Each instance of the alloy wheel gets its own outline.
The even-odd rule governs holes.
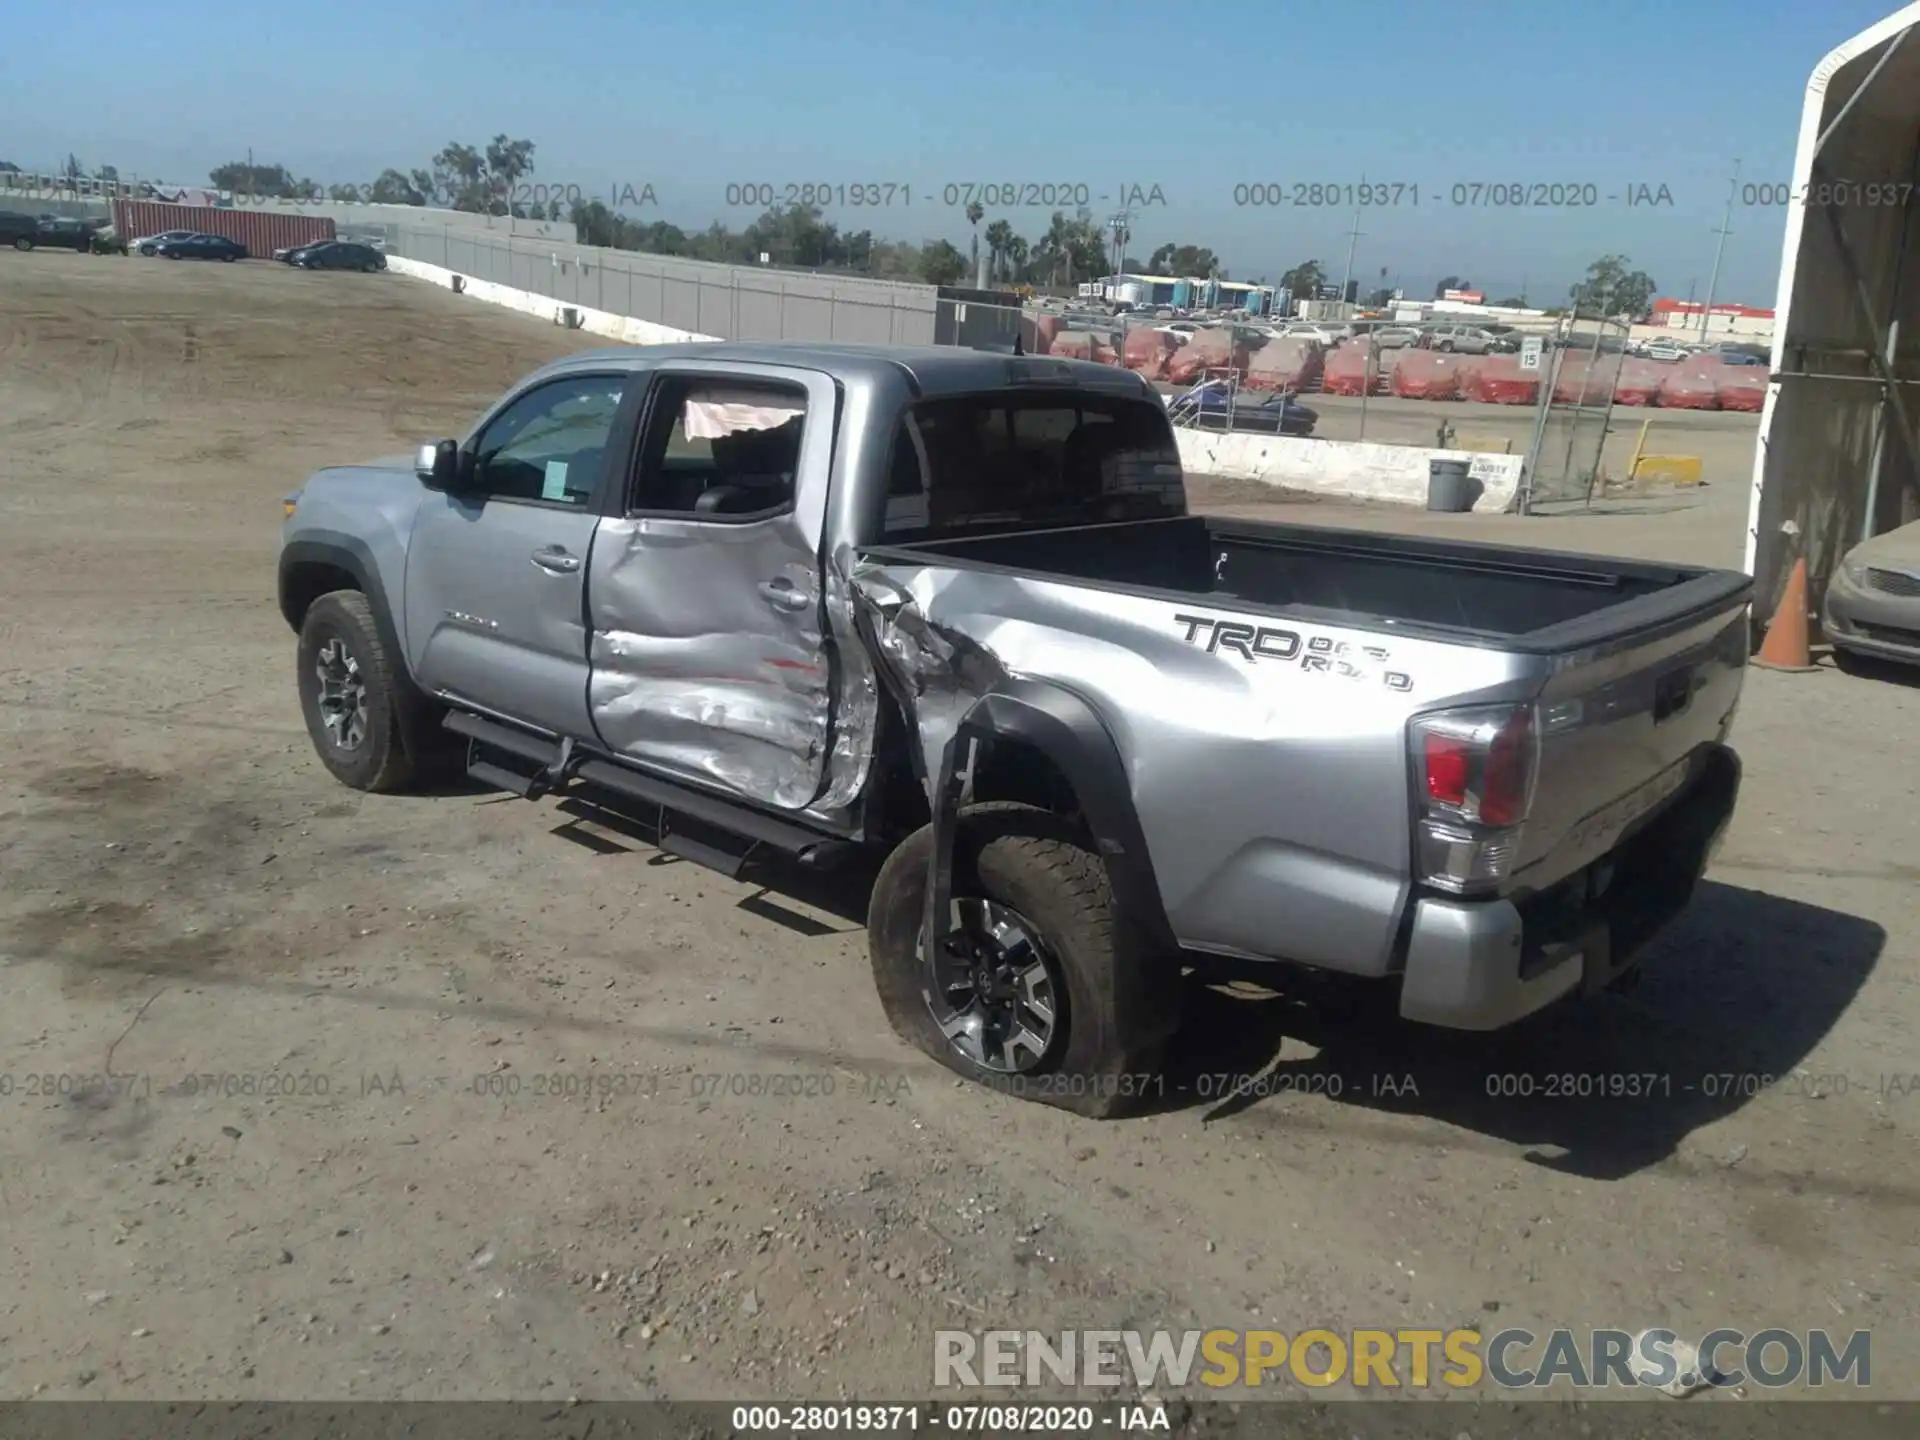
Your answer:
[[[319,685],[316,701],[322,723],[337,749],[349,752],[357,750],[364,742],[369,731],[367,688],[357,660],[339,636],[328,639],[317,654],[315,670]]]
[[[960,1054],[982,1068],[1001,1074],[1027,1073],[1046,1060],[1060,1031],[1064,988],[1058,963],[1039,937],[1038,927],[1011,907],[983,898],[957,898],[952,901],[950,932],[941,950],[942,993],[926,997],[939,1030]]]

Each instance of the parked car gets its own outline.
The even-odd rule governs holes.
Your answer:
[[[195,238],[201,233],[188,230],[170,230],[156,235],[138,238],[130,242],[130,247],[139,254],[145,256],[154,256],[161,244]]]
[[[285,262],[297,268],[374,272],[386,269],[386,256],[367,245],[352,242],[326,241],[289,251],[284,255]]]
[[[1690,347],[1676,340],[1666,339],[1655,339],[1645,343],[1643,350],[1645,358],[1656,361],[1671,363],[1683,360],[1693,353]]]
[[[1769,351],[1756,345],[1735,343],[1722,343],[1713,347],[1708,353],[1714,354],[1723,364],[1733,366],[1770,366],[1771,356]]]
[[[116,250],[123,252],[109,220],[44,216],[38,218],[33,245],[39,248],[72,250],[81,253],[110,253]]]
[[[182,239],[163,241],[155,246],[154,253],[163,258],[232,261],[249,258],[249,253],[244,245],[222,236],[201,234]]]
[[[15,212],[0,212],[0,244],[9,245],[18,250],[29,251],[35,248],[39,240],[40,222],[37,217]]]
[[[1182,966],[1198,954],[1374,977],[1409,1020],[1473,1031],[1501,1028],[1562,998],[1631,982],[1641,948],[1685,907],[1735,806],[1741,767],[1728,741],[1745,671],[1751,581],[1738,572],[1191,514],[1166,406],[1140,375],[1092,363],[945,350],[767,343],[648,346],[576,353],[534,371],[487,408],[467,433],[399,459],[320,470],[285,502],[278,608],[297,637],[297,699],[321,763],[356,791],[396,791],[444,766],[524,799],[574,795],[643,817],[660,849],[735,876],[761,854],[815,867],[874,854],[867,946],[882,1007],[899,1035],[963,1077],[1099,1117],[1130,1106],[1178,1021]]]
[[[1198,428],[1273,434],[1305,438],[1311,435],[1317,423],[1318,413],[1293,396],[1278,395],[1250,396],[1244,389],[1236,393],[1225,381],[1206,382],[1170,400],[1167,413],[1176,424],[1186,424]]]
[[[1496,333],[1484,327],[1453,324],[1432,327],[1426,334],[1426,347],[1442,352],[1481,355],[1518,351],[1518,338]]]
[[[1423,332],[1417,326],[1411,325],[1393,324],[1379,327],[1373,331],[1371,338],[1383,349],[1402,348],[1418,345]]]
[[[1286,338],[1314,340],[1325,346],[1331,346],[1348,333],[1349,328],[1316,322],[1292,322],[1285,327],[1284,334]]]
[[[1829,582],[1823,604],[1823,628],[1840,664],[1859,656],[1920,667],[1920,522],[1914,522],[1864,541],[1845,555]]]

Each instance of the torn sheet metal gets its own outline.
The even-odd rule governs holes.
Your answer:
[[[944,749],[973,705],[1010,673],[992,650],[956,629],[929,618],[944,583],[955,579],[955,572],[923,567],[910,568],[863,564],[856,568],[850,582],[861,613],[872,631],[878,660],[911,707],[907,719],[916,731],[921,754],[923,782],[930,787],[938,781]]]
[[[822,630],[818,574],[783,519],[736,526],[694,525],[667,518],[603,521],[594,543],[589,599],[593,649],[589,699],[593,722],[603,742],[620,755],[723,784],[752,800],[789,810],[812,804],[826,774],[833,682],[827,642]]]
[[[880,707],[880,678],[857,626],[853,584],[833,562],[825,566],[825,608],[834,667],[834,706],[831,718],[832,748],[827,764],[825,788],[808,813],[831,824],[839,822],[842,813],[857,802],[865,790],[874,760]]]

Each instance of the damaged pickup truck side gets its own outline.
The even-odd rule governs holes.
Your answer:
[[[563,792],[648,820],[662,849],[731,874],[767,851],[813,867],[869,852],[881,862],[868,914],[872,968],[889,1021],[904,1038],[964,1076],[1096,1117],[1129,1108],[1177,1023],[1184,966],[1311,966],[1394,985],[1402,1016],[1446,1027],[1494,1030],[1569,994],[1621,984],[1646,941],[1686,904],[1733,809],[1741,771],[1728,742],[1747,661],[1748,578],[1725,572],[1191,515],[1165,406],[1138,376],[1095,364],[954,350],[787,344],[705,344],[583,352],[539,369],[483,415],[468,435],[389,462],[319,471],[287,505],[278,601],[298,637],[299,698],[321,761],[350,787],[393,791],[453,762],[489,785],[531,798]]]

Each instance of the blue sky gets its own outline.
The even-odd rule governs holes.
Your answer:
[[[911,202],[833,217],[902,240],[967,234],[944,188],[974,182],[1086,186],[1097,211],[1111,210],[1123,186],[1158,187],[1166,203],[1136,211],[1132,250],[1142,257],[1161,241],[1212,245],[1236,278],[1270,277],[1308,257],[1343,275],[1355,213],[1348,207],[1235,205],[1235,185],[1382,182],[1411,188],[1359,217],[1353,275],[1423,289],[1455,273],[1492,292],[1555,298],[1601,252],[1624,252],[1671,296],[1705,289],[1736,158],[1749,182],[1787,180],[1806,78],[1827,50],[1896,8],[1892,0],[1353,0],[1310,6],[1225,0],[1188,7],[1131,0],[885,4],[870,0],[620,0],[221,6],[198,0],[93,0],[72,6],[32,5],[0,54],[0,157],[31,169],[66,157],[184,183],[245,152],[327,183],[368,181],[385,165],[416,166],[451,139],[478,143],[501,131],[536,141],[537,179],[594,193],[652,184],[660,217],[688,227],[749,221],[755,211],[726,206],[728,184],[888,182],[911,189]],[[1772,303],[1784,215],[1778,205],[1740,205],[1734,209],[1719,298]],[[1452,204],[1454,186],[1479,182],[1595,186],[1598,208],[1555,211]],[[1047,209],[1000,212],[1025,234],[1045,229]],[[1627,209],[1624,195],[1665,185],[1673,203]]]

